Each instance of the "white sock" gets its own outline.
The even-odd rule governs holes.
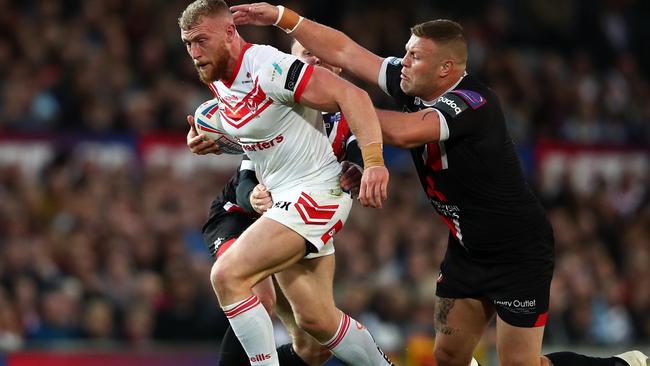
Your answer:
[[[358,366],[370,366],[393,365],[385,354],[381,351],[368,331],[362,324],[351,318],[347,314],[343,314],[336,334],[328,341],[323,345],[333,352],[336,357],[348,364]]]
[[[279,366],[279,363],[274,340],[272,322],[267,312],[256,296],[253,295],[242,301],[223,307],[222,308],[229,321],[233,331],[241,343],[249,358],[251,365],[258,366]]]

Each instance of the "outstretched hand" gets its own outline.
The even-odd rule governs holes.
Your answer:
[[[247,4],[237,5],[230,7],[231,12],[233,12],[233,20],[236,25],[273,25],[277,20],[279,12],[278,7],[267,3],[253,3],[251,4]]]
[[[213,140],[209,139],[208,140],[204,134],[198,134],[194,125],[194,117],[190,115],[187,116],[187,121],[190,126],[190,128],[187,134],[186,142],[192,153],[199,155],[205,155],[211,153],[218,154],[216,155],[222,154],[217,144]]]

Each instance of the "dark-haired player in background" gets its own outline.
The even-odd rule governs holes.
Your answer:
[[[204,240],[211,254],[215,260],[233,244],[238,236],[260,216],[272,203],[271,195],[266,195],[254,203],[251,197],[252,191],[265,192],[266,188],[258,182],[252,163],[245,155],[237,172],[230,178],[222,190],[221,194],[212,201],[208,220],[202,229]],[[277,348],[280,365],[285,366],[321,365],[332,356],[329,351],[296,325],[290,306],[281,292],[276,292],[270,277],[255,286],[254,291],[269,313],[275,312],[282,321],[291,336],[293,344],[285,344]],[[337,159],[342,165],[341,187],[355,194],[358,191],[363,161],[356,139],[343,115],[339,113],[323,113],[323,121],[327,135]],[[221,343],[219,365],[224,366],[250,365],[246,353],[230,327],[226,331]],[[215,143],[196,133],[192,116],[188,116],[188,122],[191,126],[187,137],[187,144],[193,152],[201,155],[219,152]],[[342,70],[323,63],[295,40],[291,43],[291,53],[308,64],[326,68],[339,75]]]
[[[556,366],[606,365],[625,364],[645,366],[645,355],[637,351],[603,359],[562,352],[540,357],[543,333],[547,317],[549,294],[554,264],[554,242],[552,230],[541,205],[526,183],[496,94],[466,71],[467,45],[461,25],[449,20],[435,20],[413,26],[403,57],[382,58],[362,47],[341,32],[306,19],[287,8],[261,3],[232,6],[236,24],[278,25],[325,62],[337,66],[368,83],[377,85],[395,100],[402,112],[378,111],[384,139],[387,144],[410,149],[421,183],[430,202],[450,230],[447,252],[443,262],[436,292],[435,320],[437,333],[434,353],[438,366],[464,366],[470,363],[473,351],[492,318],[497,316],[497,349],[501,365],[546,365],[550,362]]]

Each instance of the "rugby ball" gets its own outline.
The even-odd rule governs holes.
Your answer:
[[[224,132],[221,119],[219,112],[219,101],[216,99],[211,99],[201,104],[196,110],[194,116],[194,122],[195,128],[198,134],[204,134],[208,138],[214,141],[223,153],[236,155],[245,153],[238,140]]]

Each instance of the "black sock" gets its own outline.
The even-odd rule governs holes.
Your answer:
[[[219,355],[219,361],[218,366],[251,366],[246,353],[231,327],[229,327],[224,334],[220,348]]]
[[[551,360],[553,366],[629,366],[624,362],[614,357],[603,358],[586,356],[572,352],[558,352],[544,355]]]
[[[308,364],[296,353],[291,344],[285,344],[277,348],[279,362],[281,366],[308,366]]]

